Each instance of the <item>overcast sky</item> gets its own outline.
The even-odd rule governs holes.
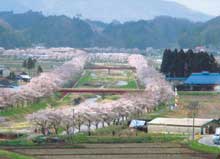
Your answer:
[[[185,5],[189,8],[193,8],[192,9],[200,11],[210,15],[219,16],[220,14],[220,0],[168,0],[171,1],[175,1]]]

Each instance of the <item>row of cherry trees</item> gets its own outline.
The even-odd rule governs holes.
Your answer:
[[[147,60],[141,55],[135,55],[137,54],[129,56],[128,61],[128,63],[132,66],[136,68],[137,77],[140,83],[144,86],[146,91],[148,91],[153,92],[154,96],[159,98],[157,100],[160,102],[162,102],[171,96],[173,96],[173,90],[169,82],[166,81],[164,75],[160,73],[154,68],[148,64]]]
[[[64,129],[67,134],[72,134],[75,132],[79,132],[84,131],[91,132],[91,130],[111,125],[112,124],[119,124],[130,119],[135,116],[139,116],[144,113],[151,111],[158,102],[151,98],[148,97],[152,96],[149,91],[143,93],[133,94],[129,94],[125,95],[119,100],[107,103],[96,103],[88,105],[86,103],[82,103],[75,108],[69,107],[54,109],[49,108],[45,110],[40,111],[27,116],[27,118],[33,125],[35,129],[41,130],[41,134],[47,135],[47,131],[53,129],[55,134],[57,135],[60,129]]]
[[[18,90],[10,89],[1,89],[0,92],[0,104],[1,108],[9,107],[22,106],[26,105],[26,104],[35,102],[41,98],[50,96],[55,92],[61,87],[65,85],[65,84],[68,80],[72,80],[72,82],[76,81],[80,76],[84,68],[85,63],[86,65],[88,55],[82,52],[79,56],[75,57],[70,61],[65,63],[65,64],[51,72],[42,73],[41,75],[32,79],[27,85],[21,86]]]
[[[134,116],[138,116],[146,112],[153,110],[156,106],[162,102],[168,101],[173,94],[171,87],[165,80],[163,76],[154,69],[153,67],[149,66],[147,62],[143,56],[139,55],[132,55],[127,57],[127,62],[132,66],[136,67],[137,71],[137,76],[139,80],[145,88],[145,91],[142,93],[133,93],[124,95],[122,98],[116,101],[105,103],[96,103],[88,105],[87,103],[83,103],[73,108],[69,106],[65,108],[57,109],[49,109],[40,111],[32,114],[28,116],[28,120],[33,123],[34,127],[41,130],[42,134],[46,135],[46,130],[50,129],[54,129],[57,135],[59,128],[63,128],[67,134],[73,133],[77,131],[80,132],[83,126],[84,130],[89,132],[93,129],[95,129],[101,126],[103,127],[106,125],[114,124],[118,124]],[[108,59],[116,62],[121,61],[122,57],[115,55],[110,54]],[[92,56],[99,56],[99,61],[101,58],[101,54]],[[103,55],[103,59],[106,60],[106,55]]]
[[[20,59],[22,58],[26,59],[30,57],[34,58],[32,59],[45,60],[70,60],[75,57],[80,55],[84,51],[72,48],[28,48],[26,49],[20,49],[4,50],[2,51],[2,55],[8,57],[16,57]]]
[[[91,53],[89,56],[89,61],[92,62],[96,62],[111,63],[127,63],[127,62],[129,55],[130,54],[122,53],[95,53],[97,54]]]

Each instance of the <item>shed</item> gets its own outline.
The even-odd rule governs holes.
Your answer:
[[[191,118],[156,118],[148,123],[148,132],[151,133],[164,133],[183,134],[187,134],[192,133],[193,129],[193,119]],[[218,127],[219,127],[219,123],[216,120],[212,119],[207,119],[195,118],[194,126],[196,135],[197,134],[210,134],[214,133],[215,128]]]
[[[143,127],[145,126],[147,122],[143,120],[132,120],[129,126],[130,128],[134,128]]]

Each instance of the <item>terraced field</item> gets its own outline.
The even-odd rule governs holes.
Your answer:
[[[149,143],[147,144],[90,144],[82,145],[81,144],[82,148],[74,148],[54,147],[24,148],[10,149],[15,152],[35,157],[41,159],[135,159],[133,158],[140,159],[196,159],[213,159],[217,156],[212,155],[195,152],[183,146],[178,144],[166,143]]]

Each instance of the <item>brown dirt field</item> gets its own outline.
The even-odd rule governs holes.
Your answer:
[[[159,143],[147,144],[86,144],[82,146],[85,147],[80,149],[78,148],[54,148],[50,147],[50,148],[45,147],[33,148],[22,148],[18,149],[14,148],[10,150],[17,152],[23,154],[30,155],[40,159],[135,159],[191,159],[212,159],[216,156],[195,152],[183,146],[178,144],[166,143],[165,144]]]
[[[179,102],[179,107],[176,111],[168,113],[166,116],[171,117],[187,117],[188,113],[188,111],[186,108],[187,105],[189,105],[189,103],[194,101],[198,101],[200,106],[198,114],[198,117],[203,118],[216,118],[216,119],[220,118],[220,95],[218,94],[216,95],[180,95]]]

